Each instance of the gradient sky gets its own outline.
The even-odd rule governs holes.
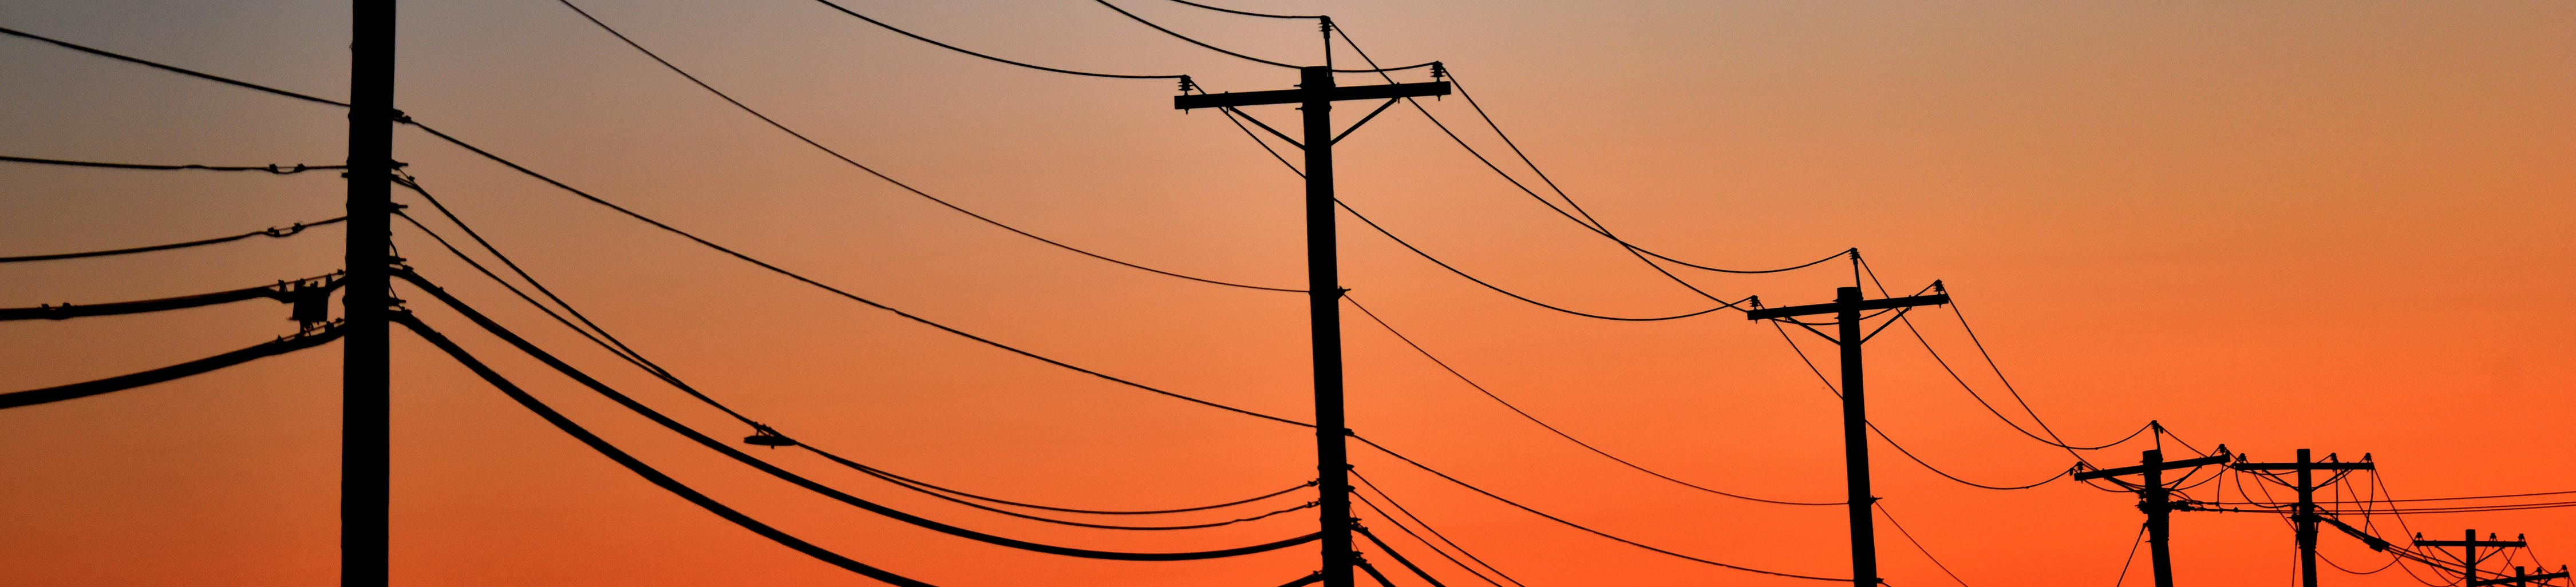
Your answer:
[[[1629,240],[1687,260],[1736,268],[1790,265],[1858,246],[1893,290],[1944,280],[2005,375],[2070,443],[2107,442],[2155,418],[2193,445],[2285,461],[2296,448],[2375,458],[2391,495],[2416,497],[2576,490],[2566,420],[2576,413],[2576,238],[2576,5],[2564,2],[1600,3],[1510,2],[1227,2],[1246,9],[1329,14],[1381,62],[1442,60],[1557,184]],[[425,122],[618,203],[908,312],[1120,377],[1294,419],[1310,415],[1303,299],[1178,280],[1084,258],[975,222],[815,152],[659,68],[555,2],[471,0],[402,6],[398,106]],[[959,339],[724,258],[406,129],[395,150],[425,187],[591,316],[708,393],[801,439],[903,474],[992,495],[1080,506],[1146,508],[1221,501],[1294,484],[1313,475],[1307,432],[1117,386]],[[1301,184],[1217,113],[1172,111],[1170,81],[1080,78],[1014,68],[940,50],[800,1],[587,0],[582,7],[740,99],[894,178],[1039,235],[1162,269],[1271,286],[1302,284]],[[325,585],[336,582],[337,345],[123,393],[0,413],[0,584]],[[1354,297],[1493,392],[1612,453],[1700,485],[1783,499],[1840,499],[1837,404],[1774,330],[1724,313],[1662,323],[1611,323],[1548,312],[1463,281],[1345,218],[1343,279]],[[638,585],[873,584],[742,531],[654,488],[532,417],[416,337],[395,334],[393,573],[396,585]],[[1695,556],[1793,573],[1847,575],[1841,510],[1752,504],[1682,489],[1582,451],[1484,398],[1353,312],[1345,321],[1353,429],[1489,490],[1599,529]],[[1448,263],[1532,298],[1603,314],[1675,313],[1705,303],[1506,184],[1416,113],[1398,107],[1339,145],[1342,199]],[[343,112],[97,58],[22,39],[0,40],[0,154],[208,165],[341,162]],[[654,464],[763,519],[870,563],[942,585],[1273,585],[1314,568],[1311,547],[1209,563],[1119,563],[1002,551],[851,511],[701,451],[548,372],[413,292],[411,307],[545,399]],[[337,176],[91,170],[0,164],[0,256],[117,247],[226,234],[341,214]],[[1887,509],[1970,585],[2112,583],[2138,529],[2132,498],[2063,482],[2004,493],[1939,478],[1879,444],[1875,478]],[[0,5],[0,25],[332,98],[346,95],[347,7],[336,2],[16,1]],[[1081,0],[915,3],[841,0],[854,9],[958,46],[1067,68],[1192,76],[1214,91],[1286,88],[1295,74],[1202,51]],[[1453,538],[1528,585],[1811,585],[1668,559],[1557,526],[1358,448],[1355,465]],[[162,314],[0,325],[0,391],[58,385],[194,359],[291,332],[284,308],[256,302]],[[1872,419],[1923,459],[1970,481],[2020,485],[2066,468],[2068,455],[2023,437],[1978,406],[1901,327],[1870,345]],[[0,307],[173,296],[320,274],[339,267],[341,229],[111,260],[0,264]],[[431,279],[614,384],[721,437],[740,426],[598,353],[401,225],[395,243]],[[1061,543],[1150,550],[1251,542],[1311,529],[1304,514],[1171,537],[1047,527],[927,501],[791,450],[760,454],[860,495],[982,530]],[[2186,585],[2288,581],[2291,533],[2266,513],[2179,513],[2175,567]],[[1124,0],[1138,14],[1236,50],[1302,64],[1321,58],[1312,24],[1213,14],[1155,0]],[[2407,517],[2411,531],[2523,533],[2552,568],[2576,551],[2576,512],[2561,510]],[[1702,289],[1781,305],[1826,301],[1847,264],[1765,277],[1684,273]],[[2010,402],[1950,310],[1916,314],[1926,342],[1992,401]],[[1900,587],[1951,582],[1883,522],[1884,576]],[[1454,96],[1424,105],[1489,156],[1509,152]],[[2364,571],[2387,559],[2329,531],[2328,559]],[[2407,575],[2328,572],[2334,585],[2412,585]],[[2136,460],[2136,442],[2092,454],[2104,466]]]

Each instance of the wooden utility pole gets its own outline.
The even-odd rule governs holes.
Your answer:
[[[1346,429],[1344,419],[1339,300],[1343,291],[1338,284],[1337,241],[1332,146],[1368,118],[1337,134],[1332,130],[1331,103],[1348,100],[1387,100],[1376,111],[1381,112],[1402,98],[1448,95],[1452,85],[1444,81],[1337,87],[1330,66],[1302,67],[1298,89],[1176,96],[1176,109],[1223,108],[1240,115],[1239,106],[1298,104],[1303,115],[1303,141],[1280,135],[1305,151],[1306,216],[1316,438],[1323,583],[1326,587],[1354,586]]]
[[[2297,461],[2288,463],[2260,463],[2244,462],[2242,457],[2230,466],[2241,471],[2295,471],[2297,499],[2294,509],[2295,538],[2301,559],[2300,575],[2303,587],[2317,587],[2317,553],[2318,525],[2321,519],[2314,497],[2316,487],[2312,472],[2320,470],[2370,470],[2375,468],[2366,453],[2361,463],[2312,462],[2311,449],[2297,449]]]
[[[1868,425],[1864,397],[1862,346],[1869,336],[1861,333],[1861,312],[1949,303],[1947,294],[1866,300],[1859,286],[1837,288],[1837,301],[1830,303],[1751,310],[1746,314],[1750,320],[1781,319],[1809,315],[1832,314],[1837,318],[1838,335],[1829,337],[1840,346],[1842,375],[1841,379],[1847,478],[1847,505],[1853,563],[1853,585],[1868,587],[1878,583],[1872,508],[1875,497],[1871,495],[1867,435]]]
[[[2497,582],[2479,580],[2477,567],[2481,559],[2479,547],[2500,548],[2525,547],[2527,543],[2518,535],[2516,540],[2506,541],[2496,540],[2494,534],[2490,533],[2489,538],[2484,540],[2477,539],[2474,529],[2464,530],[2463,540],[2425,540],[2419,532],[2414,538],[2413,545],[2419,547],[2459,547],[2463,549],[2461,559],[2463,565],[2462,576],[2464,585],[2493,585]]]
[[[2109,478],[2134,474],[2143,476],[2142,483],[2136,487],[2141,498],[2138,507],[2146,516],[2146,527],[2156,587],[2173,587],[2169,546],[2170,534],[2169,514],[2177,508],[2170,498],[2171,491],[2163,478],[2163,471],[2227,463],[2229,458],[2222,444],[2217,455],[2169,462],[2163,461],[2160,450],[2142,450],[2141,465],[2075,473],[2074,478],[2078,480]]]
[[[354,0],[352,16],[352,60],[347,161],[347,247],[345,252],[343,398],[343,428],[341,484],[341,585],[350,587],[387,585],[389,578],[388,557],[390,417],[389,397],[390,233],[395,45],[395,2],[391,0]]]

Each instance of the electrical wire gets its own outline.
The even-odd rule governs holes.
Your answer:
[[[2125,583],[2125,578],[2133,562],[2139,545],[2144,542],[2146,527],[2142,524],[2137,535],[2132,539],[2132,548],[2124,561],[2119,575],[2115,581],[2114,587],[2119,587]]]
[[[1182,34],[1138,16],[1104,0],[1094,1],[1130,19],[1173,37],[1212,51],[1240,59],[1281,68],[1298,69],[1303,66],[1260,58],[1223,48]],[[1379,68],[1374,65],[1367,69],[1329,69],[1329,63],[1325,66],[1333,73],[1381,73],[1414,69],[1434,66],[1438,62],[1426,62],[1420,64],[1389,68]],[[1323,21],[1322,28],[1328,33],[1333,27],[1328,16],[1309,17],[1260,14],[1221,9],[1208,6],[1182,2],[1197,7],[1245,15],[1278,18],[1313,18]],[[1325,38],[1329,43],[1329,35]]]
[[[1900,314],[1893,321],[1903,323],[1907,329],[1943,370],[1983,407],[2016,431],[2039,442],[2070,451],[2107,449],[2127,442],[2156,425],[2151,423],[2115,441],[2099,445],[2081,446],[2067,444],[2034,411],[2003,374],[1998,365],[1969,328],[1970,339],[2015,400],[2048,437],[2043,438],[2005,416],[1984,398],[1953,369],[1908,318]],[[1855,252],[1853,257],[1884,297],[1890,294],[1864,259]],[[1963,329],[1968,329],[1964,314],[1958,311],[1954,298],[1950,306],[1959,317]]]
[[[1085,549],[1037,543],[998,536],[938,522],[853,496],[773,465],[693,429],[617,391],[513,333],[407,268],[399,268],[393,275],[419,288],[489,333],[606,398],[690,440],[762,472],[815,493],[885,517],[930,530],[998,546],[1062,556],[1110,560],[1151,561],[1204,560],[1265,552],[1317,540],[1320,533],[1233,548],[1187,552],[1147,553]]]
[[[1872,422],[1865,422],[1867,428],[1881,440],[1923,468],[1949,480],[1974,487],[1993,490],[2017,490],[2034,488],[2070,475],[2076,467],[2071,466],[2048,478],[2030,484],[2014,486],[1993,485],[1975,482],[1953,475],[1928,463],[1895,441]],[[1827,390],[1837,398],[1841,398],[1841,392],[1821,371],[1776,321],[1773,326],[1806,366],[1816,375]]]
[[[836,295],[942,331],[1056,366],[1127,386],[1218,409],[1290,425],[1311,428],[1311,424],[1204,400],[1142,384],[1064,362],[966,332],[868,299],[747,255],[633,211],[563,183],[404,116],[399,120],[445,141],[572,194],[745,262]]]
[[[1870,503],[1901,535],[1931,562],[1962,587],[1969,587],[1966,583],[1933,555],[1906,529],[1893,516],[1884,506],[1883,501],[1874,500]]]
[[[1106,256],[1037,235],[967,209],[907,184],[841,153],[747,105],[658,55],[568,0],[557,0],[562,4],[602,30],[668,69],[746,113],[814,148],[840,161],[908,192],[985,223],[1063,250],[1138,270],[1210,284],[1249,289],[1281,292],[1304,293],[1303,289],[1270,287],[1203,278],[1154,268]]]
[[[817,559],[880,581],[908,587],[931,587],[928,583],[906,577],[862,563],[776,529],[729,507],[661,472],[586,430],[532,396],[474,357],[461,347],[407,312],[395,312],[390,319],[406,326],[530,411],[589,447],[656,485],[714,514],[773,541]]]
[[[99,257],[141,253],[194,247],[225,243],[257,236],[280,238],[295,236],[306,229],[339,223],[347,220],[345,216],[307,223],[301,222],[284,227],[276,227],[228,236],[165,244],[94,251],[0,257],[0,263],[24,262]]]
[[[1655,477],[1700,491],[1733,498],[1770,504],[1805,506],[1824,506],[1843,505],[1845,502],[1810,502],[1777,500],[1753,497],[1710,488],[1677,479],[1611,454],[1571,435],[1539,419],[1480,385],[1434,355],[1360,303],[1352,296],[1345,294],[1343,298],[1367,317],[1430,361],[1483,395],[1537,425],[1564,439],[1610,460]]]
[[[0,409],[16,408],[93,396],[135,388],[205,373],[262,358],[284,354],[325,344],[345,334],[333,323],[315,330],[289,336],[205,358],[154,369],[90,381],[0,394]]]
[[[230,78],[214,75],[102,50],[0,26],[0,33],[43,42],[82,52],[217,82],[307,101],[349,108],[349,103],[321,98]],[[345,166],[334,166],[328,168],[345,168]],[[325,167],[313,167],[310,169],[320,169]]]
[[[264,298],[289,303],[299,302],[299,296],[319,296],[338,286],[340,271],[327,275],[263,285],[201,294],[131,301],[87,304],[47,304],[34,307],[0,308],[0,321],[31,320],[63,320],[71,318],[156,312],[193,308]]]
[[[1186,79],[1188,75],[1142,75],[1099,73],[1044,66],[1003,58],[958,47],[910,32],[875,19],[828,0],[816,0],[820,3],[840,12],[885,29],[944,49],[992,61],[1036,70],[1080,76],[1127,79]]]
[[[1521,510],[1588,533],[1645,550],[1681,559],[1738,571],[1791,578],[1824,581],[1853,582],[1849,579],[1814,576],[1767,570],[1725,563],[1687,555],[1651,546],[1587,527],[1521,504],[1467,483],[1454,477],[1406,457],[1355,433],[1347,435],[1381,452],[1459,486]]]
[[[1411,562],[1377,536],[1364,525],[1354,522],[1351,527],[1358,533],[1367,539],[1384,553],[1398,562],[1433,587],[1445,587],[1445,585],[1423,569]]]
[[[409,215],[398,210],[395,214],[420,230],[460,260],[533,307],[596,345],[666,383],[688,392],[696,389],[638,352],[627,347],[602,327],[583,318],[586,329],[521,290]],[[1209,510],[1259,501],[1316,485],[1312,481],[1255,497],[1204,506],[1143,510],[1108,510],[1058,507],[996,498],[937,485],[846,459],[799,440],[798,446],[834,462],[904,487],[947,499],[947,494],[988,502],[1027,508],[1074,513],[1109,515],[1135,515],[1176,513]],[[511,263],[506,254],[477,237],[487,252],[506,263],[521,278],[542,291],[544,286],[532,276]],[[567,312],[581,318],[580,312],[567,301],[548,293],[548,297]],[[449,221],[470,234],[475,232],[458,217],[440,206]],[[759,431],[775,433],[771,428],[738,414],[733,414]],[[691,393],[695,397],[730,414],[734,413],[701,393]],[[402,184],[427,198],[415,181],[405,179]]]
[[[1247,16],[1283,19],[1323,19],[1329,17],[1321,16],[1284,15],[1251,12],[1219,7],[1183,0],[1167,0],[1171,2],[1208,10]]]
[[[1479,579],[1494,587],[1501,587],[1501,583],[1497,582],[1446,552],[1403,524],[1364,495],[1354,491],[1352,496],[1380,517],[1420,543],[1428,549]]]
[[[1605,320],[1638,322],[1671,320],[1692,317],[1725,309],[1743,309],[1738,302],[1721,301],[1719,306],[1680,314],[1646,317],[1630,317],[1603,315],[1570,309],[1545,303],[1501,288],[1467,273],[1431,255],[1390,232],[1337,198],[1335,202],[1343,210],[1391,240],[1431,262],[1457,275],[1486,288],[1527,303],[1566,314]]]
[[[262,166],[225,166],[194,164],[145,164],[40,158],[0,155],[0,161],[35,164],[137,170],[197,170],[235,172],[248,171],[262,171],[277,175],[290,175],[313,170],[336,169],[346,169],[346,165],[309,166],[301,163],[288,166],[270,164]]]
[[[1361,485],[1376,493],[1399,513],[1449,547],[1503,580],[1519,587],[1526,586],[1448,538],[1425,520],[1413,513],[1380,487],[1376,486],[1355,468],[1351,472],[1352,477],[1360,481]],[[1476,573],[1473,568],[1468,570],[1482,578],[1483,573]],[[1354,497],[1363,497],[1363,502],[1367,503],[1363,496],[1354,491]],[[1397,523],[1398,527],[1402,528],[1403,524]],[[1490,584],[1492,579],[1486,579]]]

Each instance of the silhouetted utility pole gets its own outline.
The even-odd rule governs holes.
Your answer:
[[[1368,118],[1337,134],[1333,131],[1330,113],[1333,101],[1386,99],[1379,112],[1402,98],[1447,95],[1451,85],[1444,81],[1337,87],[1330,66],[1302,67],[1298,89],[1176,96],[1176,109],[1223,108],[1240,115],[1239,106],[1300,104],[1304,124],[1302,141],[1281,136],[1304,150],[1311,339],[1312,343],[1319,506],[1324,586],[1331,587],[1354,586],[1352,531],[1343,404],[1342,362],[1338,302],[1343,291],[1338,284],[1337,241],[1332,146]]]
[[[392,163],[395,8],[394,0],[354,0],[352,16],[352,58],[347,165],[347,248],[345,252],[343,398],[343,430],[341,484],[341,584],[345,586],[383,586],[389,581],[388,555],[390,418],[389,395],[390,231]]]
[[[2178,508],[2170,499],[2170,489],[2163,478],[2163,471],[2228,463],[2225,447],[2221,444],[2218,455],[2169,462],[2163,461],[2160,450],[2142,450],[2141,465],[2075,473],[2074,478],[2078,480],[2102,479],[2135,474],[2143,476],[2142,483],[2136,488],[2141,498],[2138,507],[2146,516],[2146,526],[2156,587],[2173,587],[2169,544],[2170,534],[2169,523],[2170,513]]]
[[[2486,586],[2510,584],[2516,587],[2526,587],[2533,581],[2539,581],[2544,582],[2550,579],[2567,578],[2569,575],[2564,564],[2560,572],[2536,574],[2529,574],[2524,566],[2516,566],[2514,575],[2487,579],[2476,579],[2468,582],[2468,587],[2482,587]]]
[[[2491,582],[2482,582],[2477,577],[2477,568],[2481,558],[2479,547],[2500,548],[2525,547],[2527,543],[2518,535],[2516,540],[2506,541],[2496,540],[2494,534],[2490,532],[2489,539],[2481,540],[2476,538],[2474,529],[2464,530],[2463,540],[2425,540],[2419,532],[2414,538],[2413,545],[2419,547],[2459,547],[2463,549],[2461,559],[2463,566],[2463,584],[2468,585],[2495,584]]]
[[[2297,461],[2289,463],[2260,463],[2244,462],[2242,454],[2231,466],[2239,471],[2295,471],[2297,499],[2293,516],[2297,546],[2301,559],[2302,587],[2317,587],[2317,558],[2316,549],[2320,517],[2314,498],[2313,472],[2320,470],[2370,470],[2374,468],[2366,453],[2362,462],[2352,463],[2330,462],[2312,462],[2310,449],[2297,449]]]
[[[1861,334],[1861,312],[1948,303],[1947,294],[1869,300],[1865,298],[1860,287],[1838,287],[1836,301],[1832,303],[1750,310],[1747,315],[1751,320],[1780,319],[1809,315],[1834,314],[1838,324],[1838,335],[1831,337],[1840,347],[1842,375],[1841,379],[1847,478],[1847,501],[1853,562],[1853,584],[1866,587],[1878,584],[1873,521],[1871,505],[1874,501],[1870,488],[1866,414],[1864,397],[1862,346],[1869,336]],[[1938,291],[1942,286],[1936,281],[1933,287]]]

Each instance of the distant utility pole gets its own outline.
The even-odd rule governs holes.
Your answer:
[[[2481,558],[2479,547],[2500,548],[2523,547],[2528,545],[2519,535],[2516,540],[2506,541],[2495,540],[2495,534],[2490,533],[2488,539],[2482,540],[2476,538],[2474,529],[2464,530],[2463,540],[2425,540],[2419,532],[2414,538],[2413,545],[2420,547],[2459,547],[2463,549],[2461,559],[2463,566],[2463,585],[2495,585],[2499,581],[2483,581],[2477,578],[2477,568]]]
[[[1829,337],[1840,345],[1841,379],[1847,478],[1847,505],[1853,562],[1853,585],[1868,587],[1878,584],[1877,562],[1871,505],[1874,501],[1870,487],[1866,414],[1864,396],[1862,345],[1870,337],[1861,333],[1861,312],[1949,303],[1947,294],[1866,300],[1859,286],[1837,288],[1837,301],[1831,303],[1750,310],[1747,315],[1750,320],[1781,319],[1799,316],[1835,314],[1839,328],[1837,336]],[[1933,288],[1942,289],[1938,281]]]
[[[2564,564],[2560,572],[2536,574],[2529,574],[2524,566],[2516,566],[2514,575],[2487,579],[2477,579],[2467,582],[2468,587],[2482,587],[2486,586],[2510,584],[2516,587],[2527,587],[2531,581],[2540,581],[2544,582],[2550,579],[2568,578],[2569,574]]]
[[[1303,141],[1279,135],[1305,151],[1306,215],[1316,438],[1323,583],[1326,587],[1350,587],[1354,585],[1346,430],[1343,411],[1343,380],[1338,301],[1343,291],[1338,284],[1337,241],[1332,146],[1369,119],[1364,118],[1339,134],[1334,132],[1330,115],[1333,102],[1349,100],[1387,100],[1369,118],[1403,98],[1448,95],[1452,85],[1444,81],[1337,87],[1330,66],[1302,67],[1298,89],[1176,96],[1176,109],[1222,108],[1240,115],[1239,106],[1298,104],[1303,115]]]
[[[352,5],[351,76],[347,162],[347,247],[345,252],[343,398],[343,436],[341,462],[341,584],[348,587],[386,585],[389,580],[388,558],[390,418],[389,394],[390,234],[395,46],[395,2],[391,0],[354,0]]]
[[[2311,461],[2311,449],[2297,449],[2297,461],[2289,463],[2260,463],[2244,462],[2242,456],[2230,466],[2239,471],[2295,471],[2297,498],[2293,517],[2297,547],[2301,558],[2300,573],[2303,587],[2317,587],[2317,553],[2318,525],[2321,519],[2314,498],[2315,485],[2312,473],[2319,470],[2373,470],[2374,466],[2367,454],[2358,463],[2316,462]]]
[[[2146,514],[2146,526],[2156,587],[2173,587],[2169,544],[2170,536],[2169,523],[2170,513],[2177,509],[2170,499],[2171,490],[2163,478],[2163,471],[2227,463],[2229,458],[2222,444],[2217,455],[2167,462],[2162,460],[2161,450],[2142,450],[2141,465],[2075,473],[2074,478],[2078,480],[2102,479],[2135,474],[2143,476],[2142,483],[2136,487],[2140,497],[2138,508]]]

